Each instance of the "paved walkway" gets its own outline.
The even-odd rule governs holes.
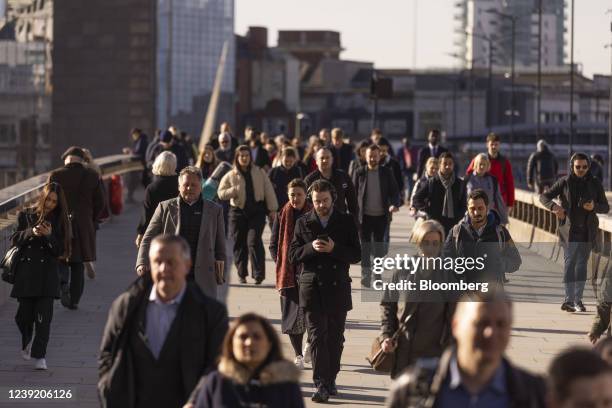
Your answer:
[[[96,391],[97,371],[96,355],[110,302],[134,279],[133,266],[136,250],[133,244],[135,226],[140,212],[139,206],[128,205],[123,215],[104,225],[99,235],[99,260],[97,264],[98,276],[94,281],[87,280],[84,296],[78,311],[69,311],[56,303],[47,358],[49,370],[45,372],[35,372],[29,363],[20,358],[19,334],[13,320],[17,304],[12,300],[0,308],[0,407],[37,407],[60,406],[98,407]],[[592,312],[570,315],[559,310],[559,287],[560,266],[522,249],[524,267],[511,278],[510,290],[519,298],[530,301],[516,304],[515,321],[509,355],[518,364],[536,371],[544,371],[555,353],[573,343],[587,344],[585,335],[593,316]],[[390,384],[387,376],[374,373],[364,359],[379,328],[379,309],[376,303],[360,302],[359,267],[352,266],[354,308],[348,315],[346,339],[342,368],[338,381],[340,396],[333,399],[334,404],[350,407],[363,406],[382,406]],[[262,286],[230,284],[228,307],[231,317],[249,311],[255,311],[269,317],[278,330],[280,323],[279,298],[273,286],[274,264],[268,259],[266,265],[268,277]],[[72,404],[65,401],[6,401],[8,388],[36,388],[71,389],[77,394]],[[400,245],[407,241],[410,224],[405,212],[400,212],[392,225],[391,241]],[[309,401],[312,392],[311,370],[306,368],[302,379],[304,394],[308,406],[316,406]],[[286,357],[294,358],[287,338],[283,336]],[[589,310],[593,310],[593,303],[587,303]],[[232,276],[234,283],[236,279],[234,271]],[[266,228],[266,241],[269,232]],[[535,297],[539,303],[533,303]]]

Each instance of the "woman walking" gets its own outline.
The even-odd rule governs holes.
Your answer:
[[[12,244],[19,247],[18,260],[16,268],[16,279],[10,296],[17,299],[19,304],[15,319],[21,334],[22,357],[26,360],[35,359],[35,369],[46,370],[46,351],[50,333],[50,326],[53,314],[53,300],[60,298],[60,286],[58,270],[58,259],[70,257],[70,229],[67,214],[67,206],[63,191],[58,183],[49,183],[44,188],[35,205],[25,209],[19,213],[17,230],[12,237]]]
[[[137,237],[135,243],[138,248],[143,236],[158,205],[161,202],[178,196],[178,175],[176,174],[177,158],[173,152],[165,151],[158,155],[153,164],[152,171],[154,178],[152,183],[148,185],[145,191],[145,198],[143,204],[143,211],[140,222],[137,227]]]
[[[289,362],[283,359],[280,340],[271,324],[263,317],[253,313],[249,313],[239,317],[231,326],[222,345],[222,353],[217,370],[203,377],[196,389],[194,407],[201,408],[266,407],[271,408],[303,408],[304,404],[299,383],[300,371]]]
[[[206,144],[203,150],[200,155],[196,165],[201,169],[203,178],[205,180],[209,178],[212,174],[220,162],[216,155],[212,145]]]
[[[466,190],[468,196],[472,190],[481,189],[486,192],[489,199],[489,209],[494,209],[499,215],[501,220],[501,224],[508,225],[508,211],[500,191],[499,184],[496,177],[489,173],[491,167],[491,163],[487,154],[481,153],[476,156],[474,160],[474,171],[465,176]]]
[[[232,169],[221,180],[217,193],[220,200],[230,200],[230,206],[229,219],[231,234],[234,244],[233,256],[238,273],[240,283],[246,283],[249,257],[251,260],[252,276],[258,286],[265,278],[265,255],[262,238],[266,215],[273,219],[278,208],[278,204],[273,186],[264,170],[252,163],[250,148],[244,145],[237,148]]]
[[[391,378],[395,378],[407,367],[420,358],[439,357],[451,340],[450,325],[455,308],[454,297],[450,294],[431,294],[415,295],[403,292],[405,303],[401,317],[398,318],[398,312],[399,292],[386,293],[381,305],[382,318],[381,327],[381,345],[383,350],[388,353],[395,353],[394,363],[391,372]],[[433,220],[428,220],[419,225],[413,233],[413,238],[418,248],[418,256],[425,260],[439,257],[444,241],[444,230],[441,224]],[[393,277],[393,282],[399,282],[405,280],[431,280],[437,282],[451,282],[455,279],[451,272],[426,267],[414,272],[403,269],[395,273]],[[406,328],[394,342],[392,336],[404,322]],[[434,266],[425,262],[425,266]]]
[[[305,363],[302,351],[303,337],[306,330],[305,319],[303,310],[299,305],[299,299],[298,278],[299,274],[298,265],[290,263],[288,255],[295,225],[298,218],[312,209],[312,204],[306,200],[307,185],[302,179],[294,179],[288,185],[288,196],[289,200],[280,211],[279,215],[274,223],[269,248],[272,257],[276,264],[276,288],[280,293],[281,311],[282,315],[281,328],[282,333],[288,335],[296,357],[294,362],[298,368],[302,369]]]

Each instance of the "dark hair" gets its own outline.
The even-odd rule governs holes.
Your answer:
[[[358,142],[356,146],[354,151],[356,156],[358,156],[361,149],[364,148],[368,147],[372,142],[369,140],[360,140],[362,141]]]
[[[573,347],[559,354],[552,362],[549,367],[548,388],[556,399],[561,402],[567,400],[570,396],[570,388],[572,383],[577,380],[583,378],[592,378],[604,374],[612,374],[612,367],[610,366],[592,350],[585,348],[577,347]]]
[[[584,153],[575,153],[571,158],[571,163],[572,167],[574,163],[576,160],[586,160],[590,165],[590,159],[588,155]]]
[[[140,135],[142,134],[142,130],[138,128],[132,128],[130,134],[136,134]]]
[[[297,178],[290,181],[287,186],[287,191],[292,188],[300,188],[304,189],[305,194],[308,189],[307,184],[301,179]]]
[[[492,132],[488,134],[486,138],[486,142],[501,142],[500,136],[496,134]]]
[[[382,135],[382,132],[380,128],[373,128],[371,132],[371,135],[378,134]]]
[[[604,161],[603,157],[599,154],[593,154],[591,157],[592,161],[596,161],[597,162],[601,165],[603,165]]]
[[[381,137],[378,142],[378,146],[386,146],[390,147],[391,146],[389,142],[385,137]]]
[[[64,190],[60,184],[55,182],[48,182],[43,188],[38,198],[35,202],[32,207],[38,217],[37,223],[42,223],[45,219],[44,207],[47,199],[50,193],[56,193],[57,197],[57,204],[52,213],[56,214],[59,225],[63,233],[63,244],[64,250],[61,256],[69,258],[71,254],[71,242],[72,238],[70,234],[72,230],[68,216],[68,209],[67,202],[65,197]]]
[[[226,334],[222,344],[221,359],[231,360],[237,362],[233,352],[233,338],[238,327],[246,323],[255,322],[260,324],[271,346],[269,353],[261,366],[262,367],[272,362],[278,361],[283,359],[282,349],[280,340],[275,330],[265,317],[263,317],[255,313],[246,313],[235,319],[231,324]]]
[[[292,147],[288,146],[282,149],[280,156],[283,157],[293,157],[297,159],[298,159],[298,153],[296,149]]]
[[[367,148],[367,150],[374,151],[379,151],[381,150],[379,145],[377,144],[370,144]]]
[[[428,135],[432,135],[433,134],[439,136],[440,136],[441,132],[440,130],[436,128],[433,128],[429,130]]]
[[[487,194],[485,190],[481,189],[475,189],[470,192],[468,196],[468,200],[473,200],[482,199],[484,202],[487,207],[489,203],[489,199]]]
[[[448,152],[442,152],[438,158],[440,161],[444,159],[450,159],[454,161],[454,157],[453,157],[452,153]]]
[[[324,179],[318,179],[312,183],[308,189],[308,194],[310,195],[315,192],[319,193],[324,192],[329,192],[332,196],[333,197],[335,196],[336,192],[334,185],[328,181]]]
[[[238,159],[239,153],[244,151],[248,153],[251,160],[250,163],[252,163],[251,151],[249,147],[245,145],[239,145],[235,150],[234,158],[233,161],[233,165],[235,168],[239,168],[240,166],[238,162]]]

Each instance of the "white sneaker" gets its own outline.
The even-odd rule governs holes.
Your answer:
[[[46,358],[45,360],[45,358],[35,359],[35,369],[38,370],[47,370]]]
[[[306,363],[311,363],[311,355],[310,350],[311,350],[309,341],[308,343],[307,341],[304,346],[303,353],[303,362]]]
[[[295,366],[301,370],[304,369],[304,360],[302,356],[296,356],[294,360],[294,364],[297,365]]]
[[[89,279],[95,279],[96,275],[95,271],[95,267],[93,263],[94,262],[85,262],[84,264],[86,272],[87,275]]]
[[[26,347],[25,349],[21,350],[21,355],[23,359],[27,361],[31,359],[31,352],[32,340]]]

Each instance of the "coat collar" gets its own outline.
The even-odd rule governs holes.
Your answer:
[[[303,216],[307,217],[306,222],[312,232],[317,232],[321,231],[325,229],[329,230],[336,222],[337,220],[339,210],[334,207],[326,228],[323,228],[316,213],[314,209],[309,212]]]
[[[278,360],[267,365],[260,370],[259,379],[262,385],[267,385],[285,383],[299,383],[300,372],[295,365],[288,361],[284,360]],[[227,358],[222,358],[218,366],[218,370],[222,375],[239,384],[247,384],[251,379],[251,373],[243,366],[234,360]]]

